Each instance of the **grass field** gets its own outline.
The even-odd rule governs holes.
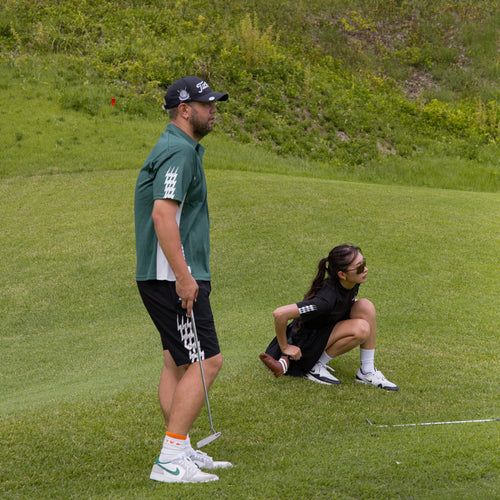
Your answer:
[[[164,434],[155,392],[161,363],[159,339],[141,304],[134,283],[134,247],[132,199],[137,169],[5,177],[0,184],[3,205],[0,250],[2,324],[1,331],[0,440],[0,495],[6,498],[217,498],[239,499],[490,498],[498,497],[498,422],[411,428],[374,428],[365,423],[391,424],[498,417],[499,280],[497,271],[499,194],[362,184],[261,173],[226,171],[214,168],[220,145],[214,140],[206,158],[212,225],[213,304],[225,365],[210,394],[214,424],[224,435],[205,450],[236,465],[220,474],[220,481],[204,486],[154,484],[147,478]],[[351,352],[332,363],[343,385],[332,388],[297,379],[273,379],[257,358],[272,337],[272,308],[300,299],[313,275],[316,262],[335,244],[348,240],[362,245],[371,273],[360,295],[372,298],[380,315],[377,366],[401,387],[395,394],[353,383],[359,354]],[[192,432],[193,442],[209,434],[208,419],[204,410]]]

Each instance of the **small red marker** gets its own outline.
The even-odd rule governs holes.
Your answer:
[[[115,106],[116,98],[112,98],[111,101],[111,106],[113,107]]]

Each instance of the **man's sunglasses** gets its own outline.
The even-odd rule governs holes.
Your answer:
[[[363,260],[361,264],[355,268],[347,269],[344,271],[347,272],[356,270],[357,275],[358,274],[362,274],[364,272],[366,265],[366,260],[364,257]]]

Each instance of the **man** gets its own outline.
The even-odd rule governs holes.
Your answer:
[[[206,82],[196,77],[184,77],[174,82],[166,91],[164,108],[168,113],[170,122],[141,169],[137,180],[135,192],[135,216],[137,263],[136,279],[143,302],[160,334],[164,352],[164,361],[158,389],[159,399],[167,430],[160,455],[154,463],[150,478],[165,482],[201,482],[217,480],[217,475],[199,470],[232,466],[230,462],[217,462],[204,453],[191,447],[188,434],[206,399],[198,363],[202,361],[207,391],[223,364],[209,301],[210,287],[209,252],[209,221],[206,184],[202,161],[204,149],[198,142],[213,129],[216,110],[215,102],[227,100],[228,94],[212,91]],[[199,360],[190,319],[192,311],[196,319],[201,361]]]

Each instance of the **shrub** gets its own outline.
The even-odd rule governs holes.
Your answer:
[[[251,7],[244,2],[207,1],[110,1],[62,2],[9,0],[0,6],[0,46],[3,61],[26,65],[29,59],[43,58],[43,67],[55,66],[62,106],[95,115],[102,104],[101,96],[113,93],[120,97],[120,111],[147,116],[158,112],[165,88],[180,75],[196,74],[230,93],[230,100],[221,107],[222,129],[232,137],[244,141],[255,140],[280,153],[331,161],[340,159],[354,165],[395,153],[404,157],[417,155],[424,143],[451,154],[454,147],[461,150],[463,141],[494,145],[499,136],[499,110],[493,92],[495,72],[489,68],[497,27],[494,1],[489,0],[476,5],[467,0],[457,2],[350,0],[338,4],[322,0],[313,0],[306,9],[299,3],[256,0]],[[485,26],[485,33],[478,41],[470,34]],[[404,95],[410,84],[414,84],[411,96]]]

